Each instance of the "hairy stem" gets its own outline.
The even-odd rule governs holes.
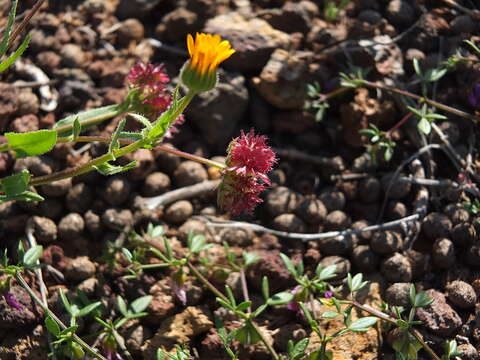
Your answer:
[[[384,313],[369,306],[361,304],[356,301],[351,301],[350,304],[355,307],[372,315],[390,323],[397,326],[397,320]],[[422,335],[417,330],[412,327],[411,326],[408,330],[417,340],[422,346],[426,352],[430,355],[432,359],[437,360],[442,360],[433,350],[423,339]]]
[[[201,282],[213,293],[218,297],[222,299],[227,302],[230,300],[220,291],[207,279],[200,273],[190,261],[188,260],[187,265],[189,269],[197,279]],[[271,354],[275,360],[279,360],[280,358],[273,347],[267,340],[262,332],[259,328],[257,324],[252,320],[250,320],[251,325],[257,333],[263,343]]]
[[[422,96],[412,93],[408,91],[388,86],[377,84],[366,80],[362,80],[362,84],[369,87],[394,93],[404,96],[412,98],[416,100],[424,101],[428,104],[437,108],[458,116],[471,120],[475,122],[480,122],[480,118],[479,117],[457,109]]]
[[[67,327],[41,300],[34,292],[22,277],[18,271],[15,275],[15,277],[18,282],[29,294],[32,298],[45,312],[49,316],[63,329],[66,329]],[[76,334],[72,334],[73,339],[88,353],[95,357],[97,359],[104,360],[108,360],[100,354],[93,348],[84,341]]]

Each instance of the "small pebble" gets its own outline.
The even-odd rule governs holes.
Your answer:
[[[74,239],[81,236],[84,229],[85,225],[84,221],[81,215],[77,213],[70,213],[61,219],[58,225],[58,232],[59,236],[62,240],[67,241]]]
[[[383,190],[386,194],[387,189],[389,189],[388,196],[389,199],[393,199],[398,200],[403,198],[408,195],[411,189],[411,184],[406,182],[400,182],[396,181],[391,184],[394,173],[384,175],[381,180]],[[398,175],[403,177],[403,174]]]
[[[75,44],[65,44],[60,51],[60,55],[62,59],[63,64],[68,67],[80,67],[84,66],[86,58],[84,53],[81,47]]]
[[[144,35],[144,27],[142,23],[138,20],[134,18],[130,18],[122,22],[120,27],[117,33],[117,41],[123,45],[127,45],[131,40],[139,41],[143,39]]]
[[[391,0],[388,5],[386,11],[386,16],[389,21],[394,25],[406,26],[410,25],[414,22],[415,18],[415,14],[414,10],[407,0]]]
[[[102,225],[100,216],[90,210],[88,210],[84,215],[84,219],[86,227],[91,234],[96,235],[96,236],[101,235],[102,231]]]
[[[385,294],[385,298],[386,302],[390,305],[397,306],[402,306],[406,308],[411,306],[410,301],[410,297],[409,295],[410,291],[411,283],[406,283],[401,282],[390,285],[386,290]]]
[[[72,186],[72,180],[71,178],[67,178],[44,185],[41,188],[41,192],[47,196],[50,197],[57,197],[64,196],[69,191]]]
[[[442,238],[449,237],[452,226],[450,219],[445,215],[440,213],[432,212],[426,216],[424,220],[422,225],[422,229],[425,234],[429,239],[434,240],[438,238]]]
[[[339,210],[335,210],[327,215],[325,222],[325,226],[327,230],[332,231],[344,230],[350,227],[351,223],[351,219],[344,212]]]
[[[30,221],[33,227],[33,234],[36,239],[39,243],[49,243],[55,241],[57,238],[57,227],[54,221],[50,219],[45,217],[33,216]]]
[[[168,207],[165,211],[164,217],[166,221],[172,223],[176,224],[181,223],[187,220],[193,213],[193,206],[191,202],[186,200],[182,200],[175,202]]]
[[[378,231],[373,234],[370,242],[370,246],[373,251],[379,254],[391,254],[396,252],[402,249],[403,245],[403,241],[402,237],[398,232],[390,231]]]
[[[410,262],[407,257],[399,253],[395,253],[395,254],[387,258],[382,262],[381,267],[381,271],[383,275],[388,281],[393,283],[398,282],[410,282],[412,279],[412,267]]]
[[[329,212],[332,212],[336,210],[341,210],[345,207],[346,199],[344,193],[339,191],[334,191],[330,192],[323,192],[319,197],[322,202]]]
[[[143,186],[142,191],[143,195],[147,197],[151,197],[159,195],[165,193],[170,188],[171,182],[169,176],[161,172],[155,172],[150,174],[145,178],[145,182]]]
[[[456,246],[463,247],[467,247],[473,244],[477,239],[477,232],[474,226],[467,223],[459,223],[452,228],[451,234],[451,238],[453,242]]]
[[[104,225],[108,228],[112,230],[122,231],[128,226],[133,225],[133,216],[132,212],[128,209],[112,208],[108,208],[110,209],[106,209],[101,218]]]
[[[103,197],[107,203],[113,206],[118,206],[125,202],[128,198],[130,194],[131,188],[130,181],[123,177],[117,176],[119,177],[109,177],[105,185],[105,189],[102,193]]]
[[[369,177],[362,180],[359,184],[358,193],[361,201],[368,203],[374,202],[378,200],[380,196],[381,190],[381,183],[377,178],[373,177]]]
[[[192,185],[199,183],[208,179],[208,174],[205,168],[200,164],[190,160],[182,162],[174,172],[174,176],[175,182],[177,186],[182,187]]]
[[[470,215],[469,213],[461,203],[453,203],[455,204],[450,204],[446,206],[444,212],[450,219],[453,225],[455,225],[462,222],[468,222],[470,219]]]
[[[343,255],[350,252],[353,246],[352,236],[342,236],[324,239],[319,241],[319,249],[323,254],[328,255]]]
[[[364,273],[372,272],[377,270],[380,259],[378,255],[370,249],[369,245],[359,245],[353,249],[352,256],[352,260],[353,264],[357,267],[360,272],[366,272]]]
[[[39,202],[38,207],[38,212],[41,214],[48,214],[49,219],[57,220],[65,213],[63,205],[63,201],[60,200],[60,198],[47,198],[43,201]]]
[[[297,193],[286,187],[278,186],[267,192],[265,202],[265,207],[271,216],[276,216],[285,213],[292,213],[297,206],[299,200],[299,196]]]
[[[65,268],[65,275],[67,279],[74,281],[81,281],[89,278],[94,275],[96,270],[95,265],[87,256],[81,256],[70,260],[67,264]]]
[[[432,256],[434,264],[438,267],[443,269],[447,269],[452,266],[455,262],[455,249],[454,245],[452,241],[446,238],[439,238],[434,242],[432,249]]]
[[[327,215],[327,210],[321,200],[308,198],[300,202],[296,209],[295,213],[303,220],[309,224],[316,225],[322,223],[325,219]]]
[[[457,280],[450,283],[446,286],[446,293],[449,301],[458,307],[462,309],[466,309],[471,308],[475,306],[477,300],[477,296],[473,287],[469,284],[461,280]]]
[[[406,216],[407,216],[407,209],[406,205],[402,202],[396,201],[390,201],[387,208],[386,213],[386,215],[387,219],[391,221],[400,219]]]
[[[287,213],[286,214],[282,214],[274,218],[272,223],[272,227],[279,231],[294,232],[298,233],[305,232],[306,226],[304,222],[298,217],[295,214]]]
[[[89,209],[94,199],[94,195],[91,189],[84,183],[78,183],[71,188],[68,193],[66,197],[66,206],[70,211],[79,213],[83,213]]]

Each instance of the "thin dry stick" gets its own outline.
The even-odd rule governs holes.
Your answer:
[[[341,237],[366,232],[391,229],[413,221],[419,220],[421,216],[418,214],[413,214],[397,220],[375,225],[368,226],[362,229],[350,229],[339,231],[332,231],[328,232],[311,234],[312,233],[301,233],[287,232],[275,230],[259,225],[246,222],[232,221],[227,221],[216,218],[205,216],[195,216],[195,218],[206,221],[206,225],[210,227],[250,228],[253,231],[268,233],[281,237],[302,240],[306,242],[309,241],[318,240],[336,237]]]
[[[313,155],[308,154],[295,149],[288,149],[272,148],[273,151],[280,157],[287,159],[294,160],[303,161],[311,163],[322,166],[326,166],[330,167],[339,172],[343,171],[345,168],[343,162],[340,157],[325,157]]]
[[[370,81],[362,80],[362,84],[369,87],[401,95],[415,99],[419,101],[423,101],[428,104],[442,110],[446,111],[450,113],[473,121],[477,123],[480,121],[480,117],[476,116],[455,108],[449,106],[435,101],[431,99],[412,93],[408,91],[388,86],[375,83]]]
[[[350,304],[357,308],[392,324],[398,327],[397,320],[384,313],[373,308],[367,305],[364,305],[355,301],[351,301]],[[408,330],[419,342],[422,346],[427,352],[434,360],[442,360],[433,350],[423,339],[422,335],[414,328],[409,328]]]
[[[18,282],[29,294],[38,305],[40,305],[45,312],[47,314],[59,325],[62,330],[67,329],[67,327],[49,308],[44,305],[42,301],[35,293],[26,282],[18,271],[15,277]],[[72,336],[75,341],[90,354],[96,358],[102,360],[107,360],[106,358],[90,346],[82,339],[77,335],[73,332]]]
[[[379,214],[378,219],[381,219],[385,210],[389,194],[392,187],[399,175],[403,168],[412,161],[432,149],[442,149],[444,146],[437,144],[430,144],[425,146],[420,149],[415,153],[405,160],[398,166],[391,179],[386,190],[383,202]]]
[[[18,36],[26,27],[36,12],[38,12],[45,0],[38,0],[34,5],[27,15],[24,18],[20,24],[12,33],[9,39],[7,51],[10,50],[11,47],[13,43]]]
[[[150,210],[153,210],[159,207],[164,206],[176,201],[181,200],[188,199],[194,197],[199,196],[203,194],[212,192],[217,188],[220,183],[220,180],[206,180],[206,181],[167,192],[167,193],[158,196],[147,198],[143,198],[143,206]]]
[[[429,199],[430,195],[428,189],[424,186],[420,186],[418,190],[415,198],[413,203],[414,207],[413,212],[420,214],[423,218],[427,213]],[[406,232],[404,249],[409,249],[412,247],[414,242],[418,236],[420,232],[421,227],[420,222],[415,222],[413,227],[409,229],[411,230]],[[418,159],[414,159],[411,164],[411,169],[414,177],[425,178],[425,171],[422,165],[422,162]]]
[[[244,297],[244,301],[250,301],[248,289],[245,272],[243,268],[240,268],[239,272],[240,276],[241,283],[243,295]],[[248,310],[248,313],[251,313],[251,306],[249,306],[247,310]]]
[[[48,308],[48,291],[44,282],[42,272],[40,268],[36,268],[34,272],[38,280],[42,301],[44,306]],[[26,226],[26,234],[30,249],[38,245],[33,234],[33,224],[30,218]],[[51,332],[47,332],[48,345],[52,354],[52,359],[55,360],[56,358],[52,342],[52,337],[50,333]],[[39,260],[37,260],[36,265],[40,264]]]

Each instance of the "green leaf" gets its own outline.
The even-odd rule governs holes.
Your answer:
[[[81,124],[77,116],[74,121],[73,125],[72,134],[72,141],[76,141],[81,132],[82,129]]]
[[[298,276],[296,268],[290,258],[286,255],[282,253],[280,253],[280,256],[284,263],[287,269],[290,273],[296,277]]]
[[[122,132],[124,128],[126,123],[126,119],[122,118],[119,123],[116,129],[112,135],[112,137],[111,141],[109,145],[109,153],[113,154],[113,151],[118,149],[120,146],[120,144],[118,140],[121,132]]]
[[[291,360],[297,360],[303,357],[307,348],[309,343],[309,339],[307,338],[303,338],[305,339],[300,340],[293,348],[291,352],[289,352],[289,354],[291,358]]]
[[[23,264],[28,267],[31,267],[35,265],[40,257],[41,257],[43,251],[43,247],[40,245],[36,245],[28,250],[24,255],[23,258]]]
[[[422,77],[422,72],[420,68],[418,59],[417,58],[413,58],[413,66],[416,73],[419,77]]]
[[[73,126],[76,119],[81,123],[82,130],[86,130],[88,128],[97,124],[106,119],[115,117],[121,113],[121,106],[117,104],[111,105],[81,112],[77,114],[71,115],[57,122],[52,128],[56,130],[68,126]],[[69,136],[72,132],[72,128],[63,130],[57,132],[61,136]],[[84,122],[88,121],[88,123]]]
[[[57,337],[60,332],[60,328],[56,321],[52,318],[49,316],[48,315],[45,319],[45,323],[46,327],[50,333],[56,337]]]
[[[420,132],[421,131],[423,134],[428,135],[431,131],[431,125],[429,121],[424,117],[422,117],[418,123],[417,126]]]
[[[122,248],[121,251],[122,253],[125,257],[130,263],[132,262],[133,256],[131,252],[126,248]]]
[[[204,235],[199,234],[188,238],[188,246],[189,250],[193,253],[198,253],[211,247],[214,244],[206,244],[206,239]]]
[[[348,329],[355,332],[363,332],[367,331],[369,327],[373,326],[378,320],[378,318],[376,317],[371,316],[369,317],[365,317],[358,319],[352,323],[348,326]]]
[[[70,315],[72,311],[72,310],[71,306],[63,290],[64,289],[59,289],[59,292],[60,298],[65,308]]]
[[[323,268],[320,266],[317,267],[316,272],[318,279],[318,280],[322,281],[330,279],[335,277],[336,275],[335,273],[336,269],[336,265],[330,265],[325,268]]]
[[[149,130],[152,128],[152,124],[149,119],[142,115],[137,113],[129,113],[128,115],[132,117],[135,120],[142,124],[145,128]]]
[[[59,334],[58,333],[58,337],[75,333],[79,326],[78,325],[75,325],[68,327],[65,329],[61,330]]]
[[[234,331],[235,335],[234,334],[235,339],[239,341],[241,344],[245,345],[249,345],[257,343],[262,340],[261,339],[261,338],[252,325],[248,320],[245,325],[241,328]]]
[[[250,301],[245,301],[236,306],[236,311],[244,311],[248,309],[251,306],[252,302]]]
[[[130,306],[132,308],[133,312],[137,314],[143,312],[148,306],[154,297],[150,295],[146,295],[148,296],[143,296],[133,301]]]
[[[339,314],[338,312],[332,311],[328,311],[324,312],[321,316],[323,318],[328,319],[332,319],[338,316]]]
[[[7,60],[6,60],[0,64],[0,73],[4,71],[10,67],[24,52],[27,48],[31,39],[31,35],[29,33],[25,38],[22,43],[13,54],[10,55]]]
[[[28,186],[30,175],[27,170],[24,170],[20,173],[16,174],[0,179],[0,185],[1,191],[6,195],[0,195],[0,203],[8,201],[16,200],[21,201],[41,201],[45,199],[41,196],[28,190],[29,186]]]
[[[77,316],[80,317],[82,317],[87,315],[94,310],[99,307],[102,303],[99,301],[98,301],[84,307],[79,311]]]
[[[118,294],[117,299],[117,307],[120,312],[121,312],[126,318],[129,314],[125,300],[120,296]]]
[[[127,171],[136,166],[136,161],[133,161],[124,166],[121,166],[113,165],[108,162],[106,162],[97,166],[93,166],[100,174],[108,176]]]
[[[269,304],[263,304],[261,305],[257,308],[255,310],[252,314],[252,318],[254,318],[258,316],[264,311],[267,309],[268,305]]]
[[[433,298],[429,298],[425,292],[421,292],[415,296],[414,303],[414,307],[424,307],[430,305],[434,300]]]
[[[360,272],[359,274],[357,274],[352,278],[350,274],[348,274],[348,278],[347,279],[349,288],[351,292],[354,292],[359,290],[364,286],[366,285],[366,282],[363,282],[363,276]]]
[[[385,161],[389,162],[392,159],[393,155],[394,152],[392,147],[387,147],[384,152],[384,157]]]
[[[147,234],[151,237],[156,238],[156,237],[160,237],[164,234],[164,230],[163,226],[159,225],[154,226],[151,222],[150,224],[149,222],[147,230]]]
[[[293,301],[294,297],[294,295],[290,292],[282,292],[275,294],[267,300],[267,304],[272,306],[283,305]]]
[[[267,300],[270,296],[269,284],[268,277],[267,276],[263,276],[262,281],[262,294],[265,300]]]
[[[133,132],[128,132],[122,131],[121,133],[120,131],[119,139],[126,139],[135,141],[139,140],[143,138],[143,136],[141,133]]]
[[[39,130],[37,131],[22,133],[16,133],[10,132],[5,134],[10,149],[15,151],[17,157],[25,157],[43,154],[51,150],[57,142],[57,132],[53,130]]]
[[[245,267],[247,267],[251,265],[260,260],[260,258],[257,254],[249,252],[245,252],[245,250],[242,254],[244,261]]]

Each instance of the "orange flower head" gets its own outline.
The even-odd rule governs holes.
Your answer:
[[[217,79],[217,69],[220,63],[229,58],[235,51],[227,40],[222,40],[220,35],[215,35],[200,33],[196,33],[195,40],[191,34],[187,35],[187,45],[190,58],[182,70],[182,82],[192,90],[198,92],[210,90],[216,85]]]

